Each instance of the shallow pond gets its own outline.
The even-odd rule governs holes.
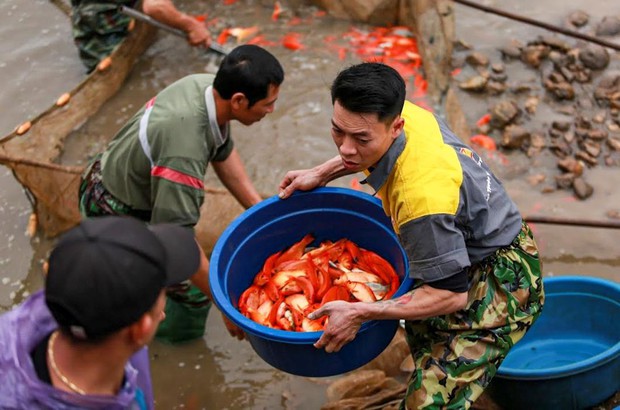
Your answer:
[[[222,24],[239,27],[257,26],[273,45],[267,46],[282,62],[286,75],[275,113],[249,128],[233,124],[233,136],[249,173],[260,191],[267,195],[275,194],[278,182],[287,170],[312,166],[336,154],[329,132],[331,109],[328,88],[338,70],[358,60],[351,52],[341,60],[336,50],[325,43],[328,36],[336,36],[336,43],[346,45],[344,34],[351,30],[351,23],[316,16],[312,10],[301,10],[299,24],[289,25],[290,20],[272,21],[270,8],[257,1],[238,1],[231,5],[199,3],[186,0],[177,2],[182,9],[219,18]],[[275,370],[261,360],[247,343],[231,339],[223,328],[219,312],[212,311],[207,324],[207,337],[179,347],[152,342],[153,372],[158,408],[277,409],[318,408],[325,400],[325,388],[331,379],[310,379],[293,376]],[[68,19],[46,0],[5,0],[0,6],[0,33],[4,41],[0,45],[0,79],[3,85],[0,131],[3,136],[17,124],[43,110],[63,92],[73,87],[84,74],[71,40]],[[113,134],[138,107],[166,85],[190,73],[215,70],[216,57],[186,45],[175,37],[160,32],[157,41],[138,62],[123,88],[96,116],[77,131],[66,145],[62,161],[68,164],[83,164],[86,158],[101,149]],[[24,234],[31,208],[21,189],[4,167],[0,170],[0,311],[6,310],[41,286],[40,262],[49,251],[50,241],[37,237],[29,239]],[[486,158],[502,178],[524,214],[528,213],[597,219],[604,219],[607,211],[619,209],[620,200],[620,174],[617,168],[589,169],[588,180],[595,188],[595,195],[586,201],[576,201],[570,192],[562,191],[543,195],[526,182],[524,176],[548,165],[543,160],[534,163],[518,153],[506,157],[508,162],[492,157]],[[620,255],[616,244],[620,242],[620,230],[549,226],[535,225],[546,275],[588,275],[619,281]],[[538,30],[456,5],[458,36],[496,59],[498,46],[515,37],[531,39]],[[587,2],[582,0],[541,2],[526,0],[517,3],[499,0],[491,2],[494,6],[557,24],[573,9],[586,9],[594,22],[608,14],[620,14],[620,6],[616,1]],[[485,112],[488,102],[460,93],[467,117],[472,122]],[[281,46],[280,39],[288,32],[299,32],[305,48],[294,52]],[[211,186],[219,185],[213,173],[209,171],[206,183]],[[351,177],[334,185],[350,186]],[[356,24],[358,29],[371,29]],[[525,69],[520,74],[529,75]]]

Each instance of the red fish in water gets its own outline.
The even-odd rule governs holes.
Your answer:
[[[480,134],[476,135],[475,135],[470,138],[470,142],[475,145],[479,146],[490,151],[495,151],[497,148],[495,141],[490,137],[486,135]]]
[[[300,40],[301,34],[293,32],[289,33],[287,33],[282,39],[282,45],[287,48],[294,51],[301,49],[305,47],[300,43]]]
[[[477,120],[476,124],[479,128],[480,127],[489,123],[491,118],[491,115],[487,113]]]
[[[274,9],[272,15],[272,19],[273,21],[277,21],[279,17],[283,10],[281,6],[279,1],[275,1],[274,5]]]

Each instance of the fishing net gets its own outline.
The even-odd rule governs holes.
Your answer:
[[[77,196],[81,167],[68,166],[57,163],[62,150],[65,138],[91,116],[96,113],[103,104],[119,90],[137,58],[143,53],[153,40],[155,29],[147,25],[138,22],[123,42],[119,44],[104,64],[90,74],[74,89],[60,97],[56,103],[33,119],[25,122],[8,135],[0,139],[0,163],[10,168],[16,179],[24,188],[31,203],[38,222],[38,226],[46,236],[53,237],[68,229],[79,222],[80,217],[77,204]]]
[[[0,154],[0,163],[9,166],[18,182],[23,186],[32,205],[38,226],[46,236],[53,237],[75,225],[81,219],[77,206],[77,191],[81,169],[76,167],[65,167],[58,165],[32,161]]]

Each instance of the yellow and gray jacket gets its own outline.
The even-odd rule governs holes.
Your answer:
[[[373,169],[367,171],[366,182],[376,190],[381,198],[385,212],[390,216],[409,259],[411,277],[425,282],[432,282],[450,277],[479,262],[499,248],[510,244],[521,229],[521,217],[515,204],[508,196],[501,183],[476,153],[460,141],[444,123],[433,114],[406,101],[401,115],[405,121],[404,131],[394,142],[390,148]]]

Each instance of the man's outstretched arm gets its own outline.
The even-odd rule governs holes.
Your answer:
[[[194,46],[203,46],[208,47],[211,42],[211,36],[205,24],[197,20],[193,17],[180,11],[176,8],[171,0],[143,0],[142,5],[143,12],[153,18],[167,25],[184,31],[187,35],[188,43]]]

